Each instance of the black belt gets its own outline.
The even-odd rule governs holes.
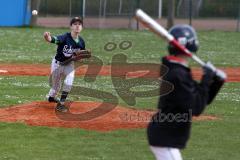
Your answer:
[[[70,63],[72,61],[67,61],[67,60],[62,62],[55,59],[55,63],[61,65],[66,65]],[[71,59],[70,58],[70,60],[71,60]]]

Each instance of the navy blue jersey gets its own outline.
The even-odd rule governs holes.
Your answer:
[[[171,83],[174,85],[174,90],[170,93],[166,95],[159,97],[158,111],[152,118],[148,126],[148,130],[147,131],[149,144],[153,146],[170,147],[177,148],[181,149],[185,147],[188,140],[190,136],[191,125],[192,121],[192,116],[199,116],[203,111],[207,105],[211,103],[221,87],[223,82],[215,76],[213,79],[209,79],[207,74],[203,75],[201,82],[197,83],[192,77],[190,68],[174,60],[172,56],[167,56],[162,59],[162,64],[168,67],[169,71],[162,78],[162,79]],[[164,84],[160,88],[160,93],[166,91]]]
[[[52,39],[51,43],[54,43],[58,45],[57,52],[55,58],[58,61],[62,62],[67,60],[71,58],[74,52],[76,52],[80,50],[85,50],[85,43],[83,39],[79,35],[77,42],[72,38],[71,33],[65,33],[65,34],[57,36],[52,37]]]

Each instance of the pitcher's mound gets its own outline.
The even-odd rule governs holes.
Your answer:
[[[145,128],[154,112],[155,111],[144,110],[140,110],[118,106],[113,108],[109,110],[97,107],[102,103],[98,102],[75,102],[71,104],[70,111],[66,114],[59,114],[55,112],[55,108],[56,104],[45,102],[32,102],[32,103],[15,106],[7,108],[0,109],[0,121],[5,122],[21,122],[25,123],[29,125],[38,126],[58,127],[73,128],[80,128],[89,130],[104,131],[109,131],[121,129],[126,129]],[[97,108],[99,113],[93,118],[83,120],[82,117],[89,115],[85,113],[90,113]],[[202,116],[193,119],[198,120],[214,120],[218,119],[217,117],[209,116]],[[70,118],[75,116],[75,119]],[[105,107],[109,109],[108,105]]]

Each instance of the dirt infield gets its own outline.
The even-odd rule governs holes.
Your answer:
[[[7,108],[0,109],[0,121],[5,122],[22,122],[28,125],[37,126],[59,127],[72,128],[80,128],[89,130],[104,131],[109,131],[121,129],[126,129],[145,128],[155,111],[144,110],[140,110],[118,106],[107,112],[106,111],[108,107],[103,105],[103,107],[97,107],[102,103],[98,102],[73,102],[70,107],[70,111],[68,115],[69,117],[66,117],[66,115],[59,115],[55,110],[55,104],[50,103],[46,102],[33,102],[28,104],[24,104]],[[38,64],[40,65],[14,64],[0,64],[0,75],[5,76],[49,76],[50,72],[50,67],[47,65]],[[227,82],[239,82],[240,78],[239,68],[222,68],[228,75]],[[135,72],[131,72],[126,75],[129,77],[139,77],[144,75],[148,75],[150,77],[159,77],[159,72],[158,68],[154,68],[149,75],[147,70],[142,70]],[[99,67],[93,67],[90,69],[86,66],[80,66],[76,71],[76,75],[81,76],[87,75],[91,76],[98,72],[94,69]],[[98,111],[104,113],[95,118],[91,118],[83,121],[79,118],[72,120],[70,116],[75,117],[80,117],[87,113],[92,111],[97,108]],[[103,66],[98,74],[100,76],[111,76],[111,66]],[[194,120],[214,120],[218,119],[217,117],[204,115],[199,117],[193,117]],[[199,68],[193,68],[193,74],[194,78],[199,79],[202,74],[202,70]],[[115,72],[112,76],[118,76],[126,71],[130,70],[128,66],[121,66],[121,72]]]
[[[50,74],[50,66],[48,65],[40,65],[12,64],[11,65],[5,64],[1,64],[0,67],[0,75],[23,76],[21,75],[28,76],[49,76]],[[221,68],[228,74],[227,82],[240,82],[240,71],[239,73],[240,68],[236,67],[232,68],[228,67],[224,68]],[[97,71],[93,69],[97,67],[92,67],[94,68],[89,70],[87,66],[82,66],[78,68],[76,70],[76,75],[81,76],[87,75],[88,76],[94,75]],[[110,76],[111,74],[111,66],[103,66],[100,71],[98,75],[101,76]],[[144,70],[142,72],[141,70],[137,72],[131,72],[126,76],[131,77],[138,77],[148,73],[148,72]],[[200,79],[200,78],[202,74],[202,70],[199,68],[193,68],[193,77],[196,79]],[[159,76],[159,72],[158,68],[157,68],[153,70],[149,76],[154,78]],[[127,67],[121,66],[121,72],[117,73],[114,73],[115,76],[121,74],[123,70],[127,71],[130,69]]]
[[[92,130],[104,132],[109,131],[123,129],[128,129],[145,128],[147,125],[151,117],[155,112],[147,110],[140,110],[118,106],[108,113],[93,119],[86,121],[71,121],[63,120],[56,115],[55,108],[55,104],[46,102],[31,102],[33,103],[24,104],[7,108],[0,109],[0,122],[17,122],[24,123],[31,126],[44,126],[53,127],[76,128],[80,128],[88,130]],[[78,114],[82,114],[92,110],[101,104],[100,102],[73,102],[70,108],[70,112],[75,115]],[[220,118],[212,116],[208,116],[204,115],[199,117],[193,117],[193,121],[206,120],[216,120]]]

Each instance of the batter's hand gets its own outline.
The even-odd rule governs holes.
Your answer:
[[[216,72],[216,76],[223,81],[225,81],[227,78],[227,76],[225,72],[219,69],[217,69]]]
[[[202,67],[205,69],[211,70],[212,72],[216,72],[216,67],[209,61]]]
[[[47,42],[51,42],[52,38],[50,32],[44,32],[44,38]]]
[[[215,72],[216,70],[215,66],[212,66],[214,65],[210,62],[207,62],[203,67],[203,72],[202,81],[200,82],[204,83],[208,83],[208,84],[212,82],[213,79],[216,74]]]
[[[225,81],[227,77],[226,73],[221,70],[216,68],[211,62],[207,62],[205,66],[203,67],[205,72],[207,71],[205,70],[210,70],[215,73],[216,76],[220,79],[224,81]]]

